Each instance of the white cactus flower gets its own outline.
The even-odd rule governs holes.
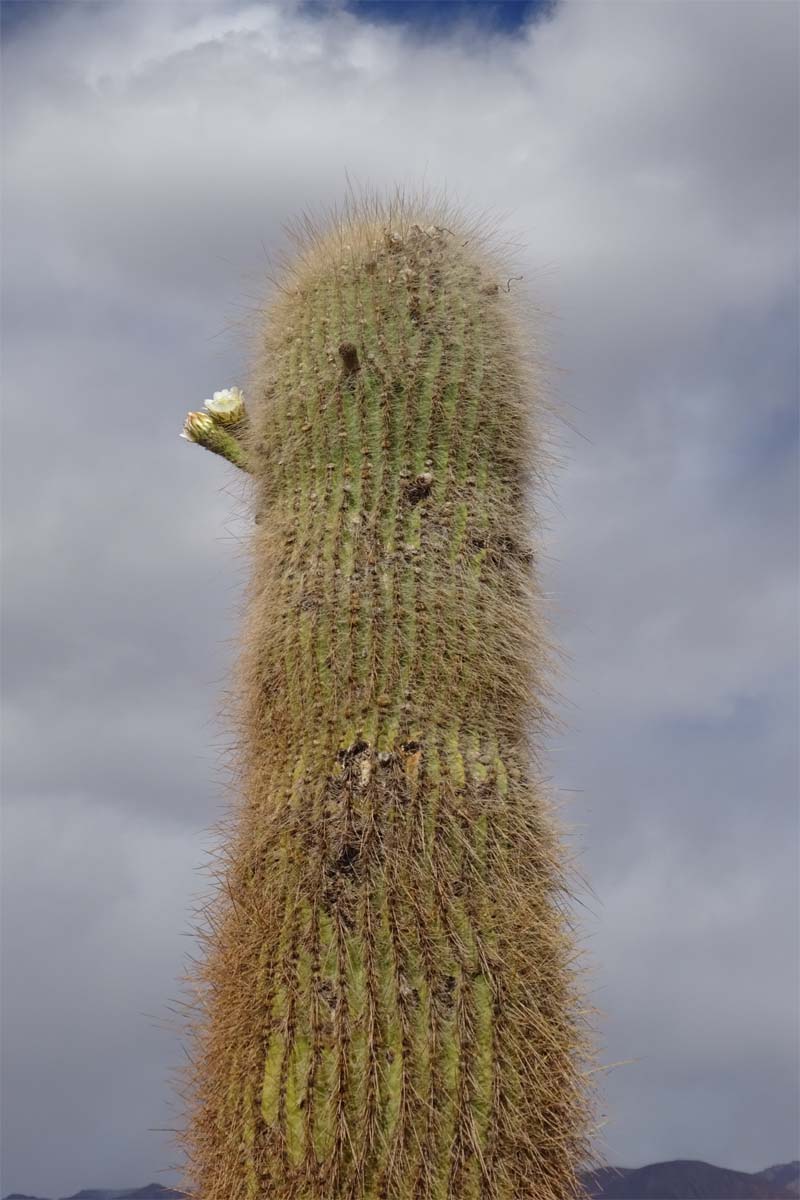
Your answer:
[[[245,409],[243,393],[238,387],[233,387],[214,392],[212,398],[205,401],[205,408],[217,422],[223,425],[234,424],[242,419]]]
[[[192,442],[201,442],[214,428],[214,421],[209,414],[202,412],[189,412],[186,418],[181,437]]]

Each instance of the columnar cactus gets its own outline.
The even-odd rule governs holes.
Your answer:
[[[567,917],[564,855],[528,733],[547,719],[548,643],[536,605],[536,572],[525,486],[543,458],[537,394],[511,313],[514,293],[478,231],[451,214],[402,201],[348,212],[320,234],[310,228],[268,314],[244,415],[233,401],[215,399],[187,421],[186,436],[224,454],[252,474],[256,517],[251,594],[237,687],[240,803],[234,817],[206,937],[185,1136],[193,1193],[203,1200],[563,1200],[581,1195],[576,1173],[589,1157],[588,1047]]]

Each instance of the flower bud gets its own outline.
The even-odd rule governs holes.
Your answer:
[[[192,442],[203,443],[214,428],[214,422],[209,414],[202,412],[189,412],[186,418],[183,431],[180,436]]]

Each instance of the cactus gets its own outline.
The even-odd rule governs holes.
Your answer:
[[[210,908],[204,959],[193,976],[198,992],[185,1131],[189,1184],[199,1200],[566,1200],[581,1195],[577,1171],[589,1161],[589,1044],[567,915],[565,856],[528,732],[545,724],[552,651],[539,610],[525,485],[545,459],[537,385],[523,352],[512,292],[480,227],[445,209],[401,199],[349,208],[321,231],[306,223],[267,316],[244,412],[224,401],[188,418],[186,435],[245,468],[251,477],[256,511],[250,596],[235,690],[239,796],[223,852],[219,892]]]

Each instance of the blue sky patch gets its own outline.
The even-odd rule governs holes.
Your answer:
[[[533,19],[549,16],[556,7],[557,0],[348,0],[345,7],[355,15],[373,22],[403,25],[430,35],[445,35],[458,25],[470,24],[498,33],[513,34]]]

